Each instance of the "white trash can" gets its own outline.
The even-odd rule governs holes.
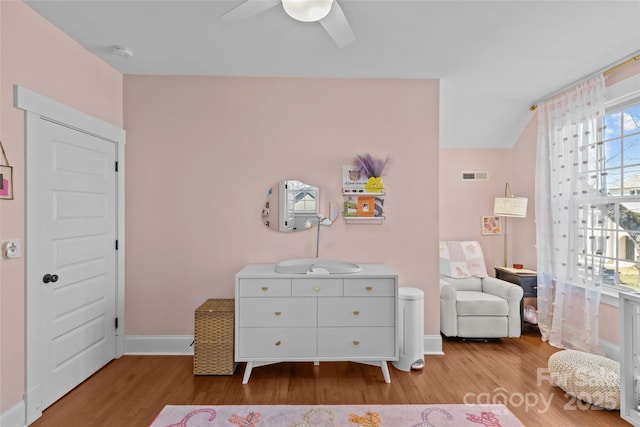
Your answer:
[[[409,372],[412,369],[421,369],[424,365],[424,292],[420,289],[408,287],[400,287],[398,296],[399,302],[399,324],[398,328],[399,338],[399,360],[391,363],[397,369]]]

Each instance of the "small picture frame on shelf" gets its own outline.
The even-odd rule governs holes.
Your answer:
[[[482,216],[482,235],[497,235],[502,234],[501,217],[497,216]]]
[[[5,165],[0,165],[0,199],[13,200],[13,175],[12,177],[13,169],[11,166]]]
[[[358,208],[357,212],[359,217],[373,217],[375,212],[375,198],[370,196],[359,196],[358,199]]]

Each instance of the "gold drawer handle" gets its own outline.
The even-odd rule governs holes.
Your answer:
[[[277,341],[275,344],[275,346],[280,346],[281,345],[281,341]]]
[[[360,341],[354,340],[353,343],[356,347],[357,346],[360,344]]]
[[[266,292],[266,290],[267,292],[269,288],[265,286],[261,288],[262,290]]]
[[[366,286],[366,290],[368,291],[372,291],[373,287],[371,286]]]
[[[357,310],[356,310],[352,312],[354,313],[353,314],[356,316],[357,316],[361,313]]]
[[[279,316],[283,313],[280,311],[276,311],[275,314],[277,316]]]
[[[321,288],[319,286],[315,286],[317,287],[314,287],[314,291],[317,292],[319,292]]]

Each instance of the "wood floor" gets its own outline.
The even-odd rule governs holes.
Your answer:
[[[56,426],[112,426],[125,427],[148,426],[166,404],[437,404],[460,403],[504,403],[527,426],[630,426],[619,417],[619,411],[602,410],[564,396],[564,391],[549,384],[545,375],[548,357],[558,350],[541,341],[536,328],[528,324],[520,339],[504,339],[493,342],[461,342],[445,340],[443,344],[444,355],[427,356],[424,369],[407,373],[390,367],[391,384],[384,383],[380,369],[370,366],[345,362],[321,363],[319,367],[309,363],[283,363],[254,369],[249,384],[241,385],[244,364],[239,365],[234,376],[193,376],[193,358],[189,356],[125,356],[113,361],[46,410],[32,427]]]

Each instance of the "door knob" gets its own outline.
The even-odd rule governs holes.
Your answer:
[[[58,275],[46,273],[43,277],[42,280],[44,283],[54,283],[58,281]]]

